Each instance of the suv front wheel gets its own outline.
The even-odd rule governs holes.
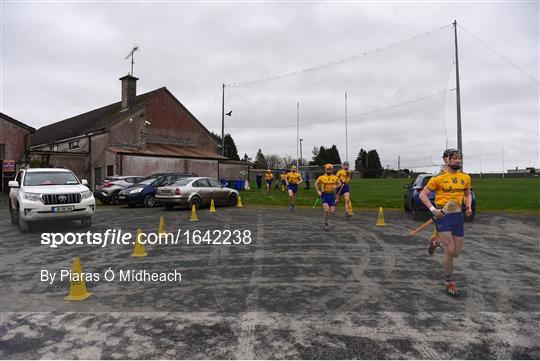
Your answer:
[[[21,233],[27,233],[31,231],[30,223],[24,220],[20,215],[19,211],[16,212],[17,216],[18,226]]]

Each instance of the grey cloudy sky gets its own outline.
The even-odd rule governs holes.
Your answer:
[[[355,2],[326,3],[274,2],[270,3],[100,2],[1,2],[1,111],[21,121],[37,128],[120,100],[120,78],[130,70],[130,63],[124,59],[134,43],[141,46],[135,57],[135,76],[139,77],[138,94],[165,86],[210,130],[221,133],[221,83],[230,84],[294,72],[367,52],[363,57],[324,69],[242,87],[226,87],[225,108],[234,112],[226,121],[226,131],[234,136],[241,158],[245,152],[252,158],[259,147],[265,154],[296,155],[296,103],[300,103],[300,136],[303,140],[303,157],[310,159],[313,146],[336,144],[345,161],[344,92],[348,93],[348,159],[353,162],[360,148],[378,149],[383,166],[396,167],[399,154],[402,167],[433,171],[447,140],[449,146],[456,146],[456,107],[453,28],[448,26],[453,20],[530,75],[531,79],[458,27],[463,137],[467,171],[500,171],[503,166],[503,147],[505,168],[539,166],[539,2],[448,3],[424,2]],[[394,106],[428,96],[433,97],[401,106]],[[433,30],[429,34],[399,42]]]

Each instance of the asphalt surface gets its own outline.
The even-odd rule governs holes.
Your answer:
[[[499,212],[479,213],[474,223],[466,223],[465,249],[455,263],[454,277],[462,291],[459,297],[450,297],[444,292],[440,248],[433,257],[427,254],[427,244],[432,228],[415,237],[407,235],[418,223],[402,212],[385,210],[386,227],[376,227],[377,211],[356,211],[353,218],[346,220],[342,211],[332,219],[330,232],[322,232],[321,209],[302,208],[291,212],[285,208],[218,208],[217,213],[211,215],[206,208],[198,212],[199,222],[189,222],[189,210],[133,209],[116,206],[100,206],[93,220],[91,232],[103,232],[108,228],[132,232],[138,227],[157,231],[160,216],[164,217],[168,231],[175,232],[180,228],[194,230],[251,230],[253,243],[246,245],[147,245],[148,256],[142,259],[131,258],[132,246],[107,246],[75,245],[52,248],[40,244],[41,232],[81,232],[74,222],[41,225],[31,233],[22,235],[9,221],[6,198],[2,196],[0,215],[0,358],[90,359],[154,359],[159,358],[202,359],[406,359],[536,359],[540,358],[538,262],[539,251],[538,232],[540,223],[538,215],[514,214]],[[58,271],[71,268],[72,257],[80,257],[84,271],[103,274],[107,269],[164,272],[176,270],[182,274],[182,282],[87,282],[87,287],[95,295],[82,302],[64,301],[69,285],[67,281],[50,284],[40,281],[40,270]]]

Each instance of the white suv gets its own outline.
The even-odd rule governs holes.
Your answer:
[[[51,220],[80,220],[82,228],[88,228],[91,224],[91,218],[95,211],[95,198],[87,186],[88,182],[83,179],[80,183],[76,176],[68,169],[50,168],[32,168],[19,171],[14,181],[8,183],[10,188],[9,203],[11,222],[18,225],[21,233],[29,232],[31,222]]]

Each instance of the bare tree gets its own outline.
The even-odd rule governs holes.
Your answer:
[[[268,168],[272,169],[279,168],[281,164],[280,156],[275,154],[270,154],[266,156],[266,159]]]
[[[296,164],[296,159],[289,155],[288,155],[281,157],[281,164],[282,168],[289,169],[294,164]]]

